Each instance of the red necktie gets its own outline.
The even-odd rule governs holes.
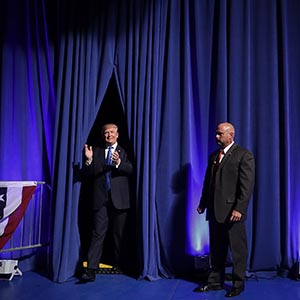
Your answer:
[[[223,149],[220,149],[218,156],[216,160],[216,165],[219,165],[220,164],[223,153],[224,152]]]
[[[223,149],[220,149],[220,150],[214,163],[213,168],[212,176],[211,181],[211,191],[214,192],[215,187],[215,183],[216,173],[219,167],[221,160],[222,156],[224,153]]]

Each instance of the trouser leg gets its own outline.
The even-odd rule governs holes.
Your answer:
[[[246,227],[244,222],[238,222],[232,224],[229,228],[228,232],[229,232],[230,245],[232,253],[232,261],[233,265],[232,274],[233,285],[236,287],[244,286],[245,277],[246,273],[247,265],[247,246]]]
[[[108,227],[108,215],[107,208],[108,207],[104,206],[102,208],[93,212],[93,227],[91,244],[89,248],[88,255],[88,268],[94,269],[98,269],[99,264],[103,250],[103,245],[105,237]]]
[[[125,243],[126,239],[126,226],[127,222],[128,210],[119,210],[114,208],[110,211],[111,229],[112,236],[113,242],[113,254],[114,264],[116,265],[120,265],[122,264],[122,260],[126,255]]]
[[[215,221],[210,221],[209,225],[210,237],[210,251],[211,271],[208,278],[208,284],[223,284],[225,277],[225,266],[228,250],[228,237],[226,229],[224,225]]]

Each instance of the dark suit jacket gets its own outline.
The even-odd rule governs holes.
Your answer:
[[[214,192],[212,192],[211,183],[213,169],[219,149],[210,155],[203,186],[202,195],[200,201],[200,207],[203,209],[207,209],[207,219],[209,220],[214,216],[219,223],[223,223],[227,221],[231,215],[232,210],[236,210],[243,214],[242,220],[246,220],[247,211],[250,198],[253,190],[255,177],[255,166],[254,157],[251,152],[237,144],[233,144],[233,145],[224,156],[217,170],[215,180],[215,187]]]
[[[106,190],[106,172],[111,172],[111,195],[112,201],[116,209],[128,209],[130,206],[130,185],[129,178],[133,171],[133,166],[131,162],[130,162],[124,149],[118,144],[115,151],[118,151],[121,160],[121,164],[117,168],[114,166],[106,166],[105,161],[105,148],[95,147],[93,149],[93,160],[90,166],[83,165],[83,172],[84,176],[88,176],[89,180],[93,180],[93,191],[92,208],[97,209],[101,208],[103,204],[108,198],[108,194]]]

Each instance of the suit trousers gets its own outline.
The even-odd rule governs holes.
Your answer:
[[[232,256],[232,276],[233,286],[238,288],[244,286],[247,264],[247,246],[246,227],[244,222],[219,223],[215,220],[209,220],[210,240],[210,248],[211,270],[208,280],[208,284],[223,284],[225,279],[225,269],[227,256],[229,247],[230,247]]]
[[[91,243],[88,252],[88,268],[93,269],[98,269],[99,263],[101,259],[103,251],[104,241],[109,227],[112,233],[113,255],[113,261],[115,265],[121,264],[122,252],[124,243],[126,222],[127,222],[128,209],[124,210],[120,210],[115,208],[111,200],[111,196],[109,192],[108,201],[99,209],[93,211],[93,227]]]

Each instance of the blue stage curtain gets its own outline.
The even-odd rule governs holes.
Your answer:
[[[300,2],[296,0],[283,1],[251,0],[239,1],[190,0],[66,1],[28,0],[22,1],[1,1],[0,40],[1,44],[0,81],[1,92],[0,139],[2,154],[0,169],[0,180],[46,180],[53,188],[54,213],[53,218],[52,264],[54,281],[63,282],[73,276],[79,259],[80,245],[77,225],[80,184],[75,178],[76,170],[82,163],[82,150],[97,115],[111,76],[115,76],[127,123],[129,138],[134,153],[136,168],[135,189],[136,193],[137,237],[141,269],[139,277],[157,280],[193,270],[194,255],[209,253],[208,230],[204,217],[196,213],[208,156],[216,148],[214,136],[217,122],[228,120],[236,126],[236,142],[252,150],[256,159],[256,184],[249,210],[247,225],[249,241],[249,270],[261,270],[289,267],[299,258],[299,162],[297,155],[300,145],[298,137],[300,102],[300,59]]]

